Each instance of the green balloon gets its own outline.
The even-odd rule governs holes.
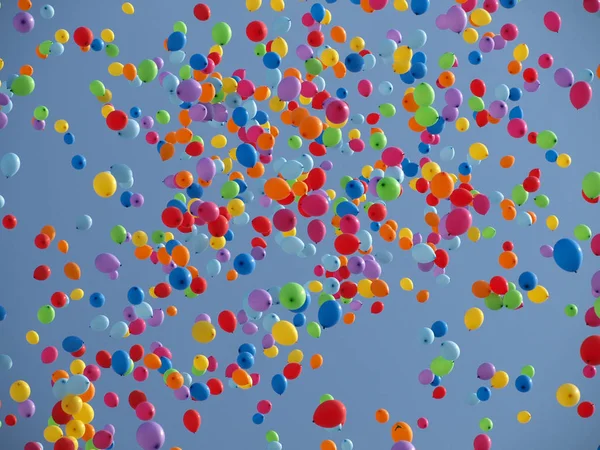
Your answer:
[[[492,227],[488,226],[489,227],[485,227],[482,231],[482,234],[483,238],[487,239],[491,239],[495,237],[496,233],[496,229]]]
[[[116,225],[111,229],[110,234],[111,238],[115,243],[120,244],[124,243],[127,237],[127,232],[125,228],[121,225]]]
[[[135,367],[133,360],[130,360],[129,362],[129,366],[127,371],[125,372],[123,376],[127,376],[131,374],[133,371]]]
[[[515,283],[511,282],[508,282],[508,290],[511,291],[515,290],[516,288],[516,287]]]
[[[184,290],[184,294],[186,298],[194,298],[198,296],[198,294],[194,293],[189,286]]]
[[[445,53],[440,56],[439,61],[439,67],[444,70],[445,70],[449,69],[453,67],[455,61],[455,57],[454,53],[448,52]]]
[[[574,304],[570,304],[565,307],[565,314],[569,317],[576,317],[578,314],[578,307]]]
[[[154,61],[150,59],[145,59],[138,65],[137,70],[137,75],[143,83],[147,83],[153,81],[157,77],[158,73],[158,67]]]
[[[152,242],[156,244],[160,244],[164,242],[165,238],[165,235],[163,231],[157,230],[158,231],[154,231],[151,236]]]
[[[315,58],[311,58],[305,61],[305,70],[310,74],[314,76],[318,75],[322,72],[323,68],[321,61]]]
[[[387,138],[385,134],[380,132],[374,132],[376,133],[371,134],[369,139],[369,143],[372,149],[377,150],[383,150],[387,145]]]
[[[224,100],[225,95],[222,89],[221,91],[217,92],[211,101],[211,104],[215,104],[220,103]]]
[[[550,201],[550,199],[545,195],[539,195],[534,198],[535,205],[541,208],[545,208],[549,205]]]
[[[273,430],[271,430],[266,433],[266,438],[267,442],[279,442],[279,436],[277,432]]]
[[[182,21],[178,21],[174,23],[173,27],[173,31],[176,32],[180,32],[184,34],[187,34],[187,25]]]
[[[97,80],[95,80],[91,82],[89,87],[90,91],[93,95],[97,97],[105,95],[106,91],[106,89],[104,85],[101,81]]]
[[[37,106],[34,111],[34,115],[35,119],[40,120],[45,120],[49,115],[49,109],[45,106]]]
[[[342,131],[337,128],[329,127],[324,131],[323,136],[323,144],[327,147],[332,147],[338,144],[342,139]]]
[[[597,316],[600,317],[600,297],[599,297],[595,300],[594,305],[594,310]]]
[[[484,100],[480,97],[475,96],[471,96],[468,101],[468,105],[471,110],[477,112],[483,111],[485,107],[485,103]]]
[[[386,103],[379,106],[379,110],[382,116],[389,118],[394,117],[396,113],[396,109],[394,105],[390,103]]]
[[[427,83],[423,82],[418,85],[413,92],[413,97],[416,104],[421,107],[431,106],[435,99],[435,93],[431,85]]]
[[[368,201],[364,203],[363,210],[366,212],[368,212],[369,208],[374,204],[374,202],[370,202]]]
[[[351,176],[347,175],[343,176],[342,176],[340,180],[340,185],[342,189],[346,189],[345,188],[348,183],[349,182],[353,180],[353,179]]]
[[[516,203],[517,206],[521,206],[527,202],[529,195],[529,194],[524,188],[522,184],[518,185],[517,185],[513,188],[511,196],[512,196],[512,200]]]
[[[600,172],[593,171],[586,174],[583,179],[582,184],[582,189],[585,195],[590,199],[594,199],[600,196]]]
[[[182,193],[176,193],[174,197],[175,200],[178,200],[185,204],[187,201],[186,196]]]
[[[236,197],[239,193],[240,191],[240,185],[234,181],[226,181],[221,187],[221,197],[225,199],[232,199]]]
[[[430,369],[436,376],[442,377],[447,375],[452,372],[454,366],[454,362],[447,360],[441,356],[437,356],[430,364]]]
[[[55,318],[55,309],[50,305],[45,305],[41,307],[40,307],[37,312],[37,317],[40,323],[45,324],[49,324],[53,322]]]
[[[303,286],[297,283],[293,282],[289,282],[282,287],[279,293],[279,301],[282,306],[289,310],[295,310],[302,307],[305,302],[307,297],[306,292]]]
[[[433,125],[437,122],[439,118],[439,114],[436,109],[430,106],[422,106],[417,109],[415,115],[415,119],[418,124],[423,127],[429,127]]]
[[[93,443],[93,439],[89,439],[85,444],[85,450],[98,450],[96,446]]]
[[[344,304],[349,304],[353,301],[351,300],[353,299],[349,298],[340,297],[340,299],[343,305]]]
[[[34,91],[35,87],[35,82],[33,78],[27,75],[20,75],[12,82],[10,90],[12,91],[14,95],[19,96],[28,96]]]
[[[58,425],[54,420],[52,417],[49,417],[47,422],[48,426],[58,426]]]
[[[582,241],[586,241],[592,238],[592,232],[591,230],[587,225],[583,224],[580,224],[575,227],[574,231],[574,235],[578,240]]]
[[[263,57],[267,52],[266,49],[266,45],[262,43],[260,43],[255,46],[254,51],[255,55],[259,57]]]
[[[181,80],[185,80],[193,78],[192,77],[192,70],[191,66],[186,64],[180,67],[179,74]]]
[[[303,143],[302,139],[297,135],[292,135],[288,140],[288,146],[292,149],[297,150],[301,148]]]
[[[334,397],[330,394],[323,394],[320,398],[320,404],[324,403],[325,401],[334,400]]]
[[[159,123],[164,125],[169,123],[170,121],[170,114],[165,110],[159,110],[156,114],[156,118]]]
[[[515,289],[516,290],[509,290],[504,296],[502,300],[503,304],[507,309],[514,310],[518,308],[523,302],[523,298],[521,292]]]
[[[321,293],[319,296],[318,301],[318,305],[320,306],[324,303],[328,301],[335,301],[335,299],[333,295],[325,293]]]
[[[107,56],[114,58],[118,56],[120,52],[119,48],[117,45],[113,44],[107,44],[105,48],[105,53],[106,51]]]
[[[193,376],[203,376],[206,372],[206,370],[203,370],[203,371],[196,369],[193,365],[191,371]]]
[[[499,310],[503,307],[503,299],[498,294],[492,293],[486,297],[484,301],[487,308],[494,311]]]
[[[223,22],[218,22],[213,26],[212,31],[212,38],[214,43],[223,46],[228,44],[232,37],[232,31],[230,27],[227,23]]]
[[[558,143],[558,139],[555,133],[548,130],[546,130],[539,133],[536,140],[537,145],[543,149],[546,150],[552,149]]]
[[[309,322],[307,325],[307,331],[310,336],[314,338],[320,338],[322,330],[321,326],[316,322]]]
[[[44,41],[39,45],[39,50],[42,55],[49,55],[50,53],[50,49],[53,43],[52,41],[48,40]]]
[[[401,188],[400,183],[395,178],[389,177],[383,177],[378,181],[376,188],[377,195],[384,201],[391,201],[396,199],[400,196]]]
[[[522,368],[521,373],[523,375],[525,375],[531,378],[533,378],[535,375],[535,368],[531,365],[527,365]]]
[[[491,431],[493,428],[493,423],[491,419],[488,418],[484,418],[480,420],[479,425],[480,429],[485,432]]]

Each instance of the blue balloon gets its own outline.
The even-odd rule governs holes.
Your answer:
[[[255,115],[253,119],[257,121],[258,123],[262,125],[268,122],[269,120],[269,116],[267,112],[260,110],[258,110]]]
[[[364,186],[360,181],[356,180],[350,180],[346,185],[345,190],[347,195],[352,199],[356,199],[361,197],[364,193]]]
[[[422,154],[428,154],[431,150],[431,145],[420,142],[418,146],[418,151]]]
[[[236,256],[233,262],[234,269],[241,275],[248,275],[254,271],[256,264],[255,260],[250,254],[242,253]]]
[[[143,289],[137,286],[134,286],[129,289],[127,294],[127,298],[130,304],[134,305],[138,305],[140,304],[144,301],[145,295]]]
[[[412,64],[419,63],[427,64],[427,58],[426,54],[420,51],[415,53],[414,53],[412,58],[411,61]]]
[[[5,153],[0,160],[0,170],[5,177],[9,178],[15,175],[19,171],[20,167],[20,160],[19,156],[14,153]]]
[[[83,347],[84,343],[82,339],[76,336],[67,336],[62,342],[62,348],[68,353],[73,353],[79,351]]]
[[[185,214],[187,211],[187,207],[184,203],[179,200],[175,199],[171,199],[167,204],[167,207],[174,207],[178,209],[183,213]]]
[[[318,313],[318,318],[319,322],[324,329],[333,327],[338,323],[341,318],[342,314],[342,308],[339,302],[332,300],[328,300],[323,303],[320,307]]]
[[[254,147],[247,143],[242,143],[237,147],[236,152],[236,158],[239,163],[243,166],[247,168],[251,168],[255,166],[258,161],[258,154]]]
[[[525,291],[530,291],[534,289],[538,284],[538,279],[535,273],[527,271],[520,274],[518,279],[518,283],[521,289]]]
[[[120,199],[121,205],[127,208],[131,207],[131,198],[133,194],[133,193],[129,191],[125,191],[121,194]]]
[[[235,124],[236,125],[240,127],[244,127],[247,123],[249,119],[249,115],[247,110],[244,107],[240,106],[234,109],[232,115],[232,119]]]
[[[476,394],[478,399],[483,402],[488,401],[491,397],[491,390],[487,387],[483,386],[478,389]]]
[[[322,22],[325,17],[326,11],[324,7],[319,3],[315,3],[311,6],[310,11],[310,13],[313,19],[317,22]]]
[[[304,326],[306,323],[306,317],[305,315],[301,313],[298,313],[294,315],[293,320],[293,325],[298,328]]]
[[[168,358],[164,356],[160,356],[161,365],[158,371],[160,374],[164,374],[165,372],[173,367],[172,365],[172,361]]]
[[[414,177],[418,174],[420,167],[417,163],[412,163],[414,162],[407,161],[407,163],[402,165],[402,168],[406,177]],[[406,161],[406,159],[402,161]]]
[[[66,145],[71,145],[75,143],[75,136],[71,133],[69,132],[64,135],[63,139]]]
[[[424,63],[420,62],[413,62],[411,66],[410,73],[413,77],[415,79],[420,79],[424,78],[427,74],[428,70],[427,71],[427,67]]]
[[[442,337],[446,335],[448,331],[448,326],[446,322],[442,321],[437,321],[432,324],[431,329],[433,332],[435,337],[438,338]]]
[[[465,176],[471,174],[472,170],[472,166],[468,163],[466,162],[464,162],[460,164],[458,169],[460,174]]]
[[[381,223],[377,222],[372,222],[371,221],[370,226],[371,231],[377,232],[379,231],[381,227]]]
[[[238,354],[237,361],[237,363],[241,369],[247,370],[251,368],[254,364],[254,356],[251,354],[247,352],[242,352]]]
[[[409,71],[402,74],[400,75],[400,79],[406,84],[410,84],[414,83],[415,79],[415,78],[410,71]]]
[[[427,12],[429,8],[430,4],[430,0],[411,0],[411,5],[410,3],[411,11],[416,15],[421,15]]]
[[[553,258],[558,266],[565,271],[570,272],[577,272],[581,266],[583,259],[583,254],[581,248],[577,242],[569,238],[563,238],[556,242],[554,246]]]
[[[341,99],[345,99],[346,98],[348,94],[348,90],[344,88],[338,88],[336,91],[336,96]]]
[[[182,50],[185,45],[187,40],[186,35],[178,31],[176,31],[170,34],[167,41],[167,46],[168,50],[172,52]]]
[[[509,100],[513,101],[517,101],[521,99],[522,95],[522,90],[516,87],[514,87],[510,89],[509,98]]]
[[[114,372],[121,376],[125,375],[129,369],[132,360],[131,359],[128,353],[122,350],[118,350],[112,354],[111,365]]]
[[[511,9],[515,7],[518,2],[518,0],[500,0],[500,5],[505,8],[507,9]]]
[[[243,353],[245,352],[250,354],[253,356],[257,355],[256,354],[256,348],[253,344],[249,343],[244,343],[240,347],[239,346],[238,353]]]
[[[190,57],[189,63],[193,70],[201,71],[204,70],[208,65],[208,60],[206,56],[202,54],[195,54]]]
[[[365,64],[364,58],[360,54],[356,53],[351,53],[345,58],[344,63],[348,71],[355,73],[362,71]]]
[[[105,296],[101,293],[94,293],[90,295],[89,301],[91,306],[95,308],[99,308],[102,307],[105,303]]]
[[[473,65],[478,65],[482,62],[483,58],[483,54],[478,51],[474,50],[469,53],[468,58],[469,63]]]
[[[529,376],[525,375],[521,375],[515,379],[515,386],[518,391],[524,393],[526,393],[530,391],[532,387],[532,380]]]
[[[195,182],[194,181],[186,190],[186,194],[187,194],[189,198],[193,199],[194,198],[202,198],[202,197],[204,193],[203,189],[201,185]]]
[[[165,248],[167,251],[167,253],[171,254],[175,247],[181,245],[181,242],[177,240],[173,239],[172,239],[165,244]]]
[[[5,319],[7,315],[7,312],[4,306],[0,305],[0,321],[6,320]]]
[[[264,415],[259,413],[255,413],[252,418],[253,423],[257,425],[263,424],[265,417]]]
[[[517,107],[512,108],[509,113],[509,119],[521,118],[521,120],[524,116],[524,113],[522,108],[519,106],[515,106]]]
[[[280,66],[281,62],[281,59],[280,55],[274,52],[267,52],[263,57],[263,65],[268,69],[276,69]]]
[[[93,51],[98,52],[103,50],[105,46],[105,45],[104,41],[98,38],[94,38],[90,46]]]
[[[342,201],[337,205],[336,210],[336,214],[340,217],[342,217],[346,215],[352,215],[356,216],[359,212],[359,208],[353,203],[348,201]]]
[[[558,153],[555,150],[551,149],[549,150],[547,150],[545,154],[545,159],[549,162],[553,163],[557,161],[558,157]]]
[[[141,117],[142,112],[140,108],[138,107],[132,107],[130,110],[130,116],[133,118],[137,118]]]
[[[441,134],[443,131],[445,127],[445,120],[441,117],[439,117],[436,123],[433,125],[427,128],[427,131],[431,134]]]
[[[193,398],[198,401],[203,401],[207,400],[210,396],[210,391],[208,387],[205,383],[197,382],[190,385],[190,393]]]
[[[436,387],[440,385],[441,383],[441,376],[440,378],[437,374],[436,376],[435,374],[434,379],[430,384],[431,386]]]
[[[177,267],[171,271],[169,275],[169,283],[174,289],[179,290],[184,290],[190,286],[192,280],[192,276],[190,272],[187,268],[183,267]]]
[[[284,375],[280,374],[275,374],[271,380],[271,384],[273,391],[279,395],[281,395],[286,391],[288,383],[287,379]]]
[[[225,240],[228,242],[232,241],[234,238],[234,234],[232,230],[230,229],[229,229],[224,236]]]
[[[87,163],[86,158],[82,155],[76,155],[72,157],[71,163],[72,167],[77,170],[81,170],[85,168]]]

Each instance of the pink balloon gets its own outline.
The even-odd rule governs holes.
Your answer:
[[[528,130],[527,123],[522,119],[518,118],[514,118],[509,121],[507,126],[507,130],[510,136],[514,138],[522,138],[527,134]]]
[[[600,256],[600,233],[597,234],[592,237],[590,245],[592,252],[595,256]]]
[[[93,441],[94,446],[100,449],[107,449],[113,442],[113,438],[112,434],[105,430],[99,430],[94,434]]]
[[[490,200],[486,195],[482,194],[477,194],[473,200],[473,207],[476,212],[481,215],[486,215],[489,210],[491,206]]]
[[[578,110],[584,108],[590,101],[592,97],[592,88],[587,82],[583,81],[578,81],[571,87],[570,92],[570,99],[573,106]]]
[[[364,79],[358,82],[358,90],[359,94],[365,97],[369,97],[373,91],[373,87],[372,83],[368,80]]]
[[[559,32],[561,25],[561,17],[557,12],[553,11],[548,11],[544,16],[544,24],[548,30],[557,33]]]
[[[587,326],[594,327],[599,327],[600,325],[600,319],[597,315],[595,311],[594,307],[590,307],[586,312],[585,317],[584,319]]]
[[[324,197],[318,194],[313,194],[302,197],[299,202],[299,206],[304,212],[310,216],[314,217],[318,217],[323,215],[328,212],[329,206],[328,200]]]
[[[326,227],[323,222],[317,219],[313,219],[308,225],[307,228],[307,232],[309,237],[313,242],[317,243],[321,242],[324,238],[326,234]]]
[[[117,394],[113,392],[109,392],[104,395],[104,402],[107,407],[112,408],[116,408],[119,404],[119,398]]]
[[[156,412],[154,405],[149,402],[145,401],[138,404],[135,410],[137,416],[141,420],[147,421],[150,420],[154,417]]]
[[[133,377],[135,381],[142,382],[146,380],[148,378],[149,374],[148,369],[142,366],[139,366],[134,369],[133,373]]]
[[[583,370],[583,376],[589,379],[593,378],[596,376],[597,370],[595,366],[590,365],[586,365]]]
[[[316,84],[311,81],[303,81],[301,87],[301,95],[306,98],[313,98],[318,92],[318,88]]]
[[[583,6],[586,11],[593,14],[593,13],[597,13],[600,9],[600,0],[583,0]]]
[[[286,232],[290,231],[295,228],[297,221],[296,217],[293,211],[289,209],[281,209],[276,212],[273,216],[273,224],[277,230],[282,232]]]
[[[344,233],[352,234],[356,234],[360,229],[360,223],[359,219],[355,216],[351,214],[348,214],[341,218],[340,223],[340,230]]]
[[[369,4],[372,9],[376,10],[380,10],[384,9],[387,5],[388,4],[388,0],[369,0]]]
[[[396,147],[387,147],[382,153],[382,161],[388,166],[399,166],[402,162],[404,158],[404,152],[400,148]]]
[[[449,212],[446,221],[446,228],[449,234],[453,236],[459,236],[465,233],[471,227],[472,221],[472,217],[470,212],[465,208],[457,208]]]
[[[50,364],[56,361],[56,360],[58,356],[58,351],[56,347],[50,346],[45,348],[44,348],[41,353],[41,359],[44,364]]]
[[[337,100],[333,99],[327,106],[326,111],[326,116],[329,121],[334,124],[341,124],[347,121],[350,115],[350,111],[347,103],[341,100]]]
[[[488,435],[482,434],[480,434],[475,437],[473,444],[474,446],[474,450],[490,450],[492,446],[492,442]]]

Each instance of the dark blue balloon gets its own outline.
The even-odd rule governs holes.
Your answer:
[[[71,163],[72,167],[77,170],[81,170],[85,168],[87,163],[86,158],[82,155],[76,155],[72,157]]]
[[[263,423],[265,418],[264,414],[256,413],[252,416],[252,420],[254,424],[259,425]]]
[[[554,246],[553,256],[554,260],[559,267],[565,271],[570,272],[577,272],[581,266],[583,259],[583,254],[581,248],[577,242],[569,238],[563,238],[556,242]]]
[[[164,356],[160,357],[161,364],[160,368],[157,370],[160,374],[164,374],[165,372],[169,370],[173,367],[172,362],[170,359]]]
[[[361,197],[364,193],[364,187],[363,185],[360,181],[356,180],[351,180],[346,184],[345,191],[348,196],[352,199],[356,199]]]
[[[238,353],[242,353],[245,352],[250,354],[254,356],[256,355],[256,348],[253,344],[249,343],[243,343],[238,349]]]
[[[301,327],[305,325],[306,321],[306,317],[305,315],[301,313],[298,313],[294,315],[293,319],[293,323],[295,327]]]
[[[515,7],[518,2],[518,0],[500,0],[500,5],[505,8],[507,9],[511,9]]]
[[[405,176],[409,177],[413,177],[417,175],[419,171],[420,168],[418,164],[412,162],[408,162],[405,167],[403,165],[403,169]]]
[[[313,19],[317,22],[322,22],[325,17],[326,11],[324,7],[319,3],[315,3],[311,6],[310,11],[310,13]]]
[[[143,289],[137,286],[133,286],[128,290],[127,297],[129,303],[133,305],[137,305],[141,304],[144,300],[145,296]]]
[[[243,352],[238,354],[237,361],[237,365],[238,363],[239,367],[245,370],[250,369],[254,364],[254,356],[251,354],[247,352]]]
[[[418,146],[418,151],[422,154],[427,154],[429,153],[431,149],[431,145],[420,142]]]
[[[205,383],[197,382],[191,384],[190,389],[190,393],[193,399],[199,401],[203,401],[207,400],[210,396],[210,391],[208,387]]]
[[[286,391],[288,382],[286,377],[284,375],[280,374],[275,374],[271,380],[271,384],[273,391],[279,395],[281,395]]]
[[[424,78],[427,74],[427,67],[424,63],[420,62],[413,62],[410,70],[410,74],[412,75],[414,79],[420,79]]]
[[[91,306],[95,308],[99,308],[102,307],[105,303],[105,296],[101,293],[96,293],[98,292],[91,294],[89,300]]]
[[[538,284],[538,279],[535,273],[527,271],[520,274],[518,279],[518,283],[521,289],[525,291],[530,291],[534,289]]]
[[[412,64],[419,63],[427,64],[427,58],[426,54],[420,51],[415,53],[414,53],[412,58],[411,61]]]
[[[208,65],[208,60],[206,56],[202,54],[195,54],[190,57],[189,63],[193,70],[201,71],[204,70]]]
[[[250,254],[242,253],[236,256],[233,262],[234,269],[241,275],[248,275],[254,271],[256,264],[255,260]]]
[[[240,127],[244,127],[247,123],[249,119],[249,115],[247,110],[244,107],[240,106],[234,109],[232,115],[232,119],[235,124],[236,125]]]
[[[430,384],[431,386],[436,387],[440,385],[441,383],[441,377],[434,375],[434,379]]]
[[[131,198],[133,194],[133,193],[129,191],[125,191],[121,194],[120,199],[120,201],[123,206],[127,208],[131,207]]]
[[[348,90],[344,88],[338,88],[336,91],[336,96],[341,99],[345,99],[346,98],[348,94]]]
[[[172,199],[167,203],[167,207],[174,207],[178,209],[183,213],[185,214],[187,211],[187,206],[181,201],[176,199]]]
[[[509,113],[509,119],[513,119],[518,118],[522,119],[524,117],[524,113],[521,107],[519,106],[515,106],[517,107],[512,108]]]
[[[472,170],[472,166],[468,163],[466,162],[464,162],[460,164],[458,169],[460,174],[465,176],[471,174]]]
[[[302,313],[306,311],[310,305],[311,303],[311,297],[307,292],[306,294],[306,299],[302,306],[301,307],[294,310],[290,310],[290,312],[297,313]]]
[[[234,232],[230,229],[229,229],[224,236],[224,237],[227,242],[231,242],[234,238]]]
[[[342,308],[339,302],[333,300],[329,300],[322,303],[318,311],[318,318],[319,322],[324,329],[333,327],[338,323],[342,316]]]
[[[177,51],[183,49],[186,43],[187,39],[185,35],[181,32],[175,31],[168,36],[167,43],[167,47],[169,51]]]
[[[445,127],[445,120],[440,116],[435,124],[427,128],[427,131],[431,134],[437,135],[442,133]]]
[[[281,63],[281,59],[280,55],[274,52],[267,52],[263,57],[263,65],[268,69],[275,69],[279,67]]]
[[[518,391],[524,393],[526,393],[530,391],[532,387],[532,380],[529,376],[525,375],[521,375],[516,378],[515,382],[515,386]]]
[[[248,186],[247,185],[243,180],[239,179],[234,179],[236,180],[232,180],[237,184],[238,184],[240,191],[238,192],[242,193],[246,191]]]
[[[174,239],[170,240],[165,244],[166,251],[167,249],[167,253],[171,254],[175,247],[182,244],[177,240]]]
[[[203,194],[204,194],[203,189],[201,185],[195,182],[194,181],[186,190],[186,194],[187,194],[189,198],[202,198]]]
[[[239,163],[243,166],[247,168],[251,168],[255,166],[258,161],[258,154],[254,147],[247,143],[242,143],[237,147],[236,152],[236,158]]]
[[[363,68],[365,63],[363,58],[360,54],[356,53],[351,53],[345,58],[344,63],[348,71],[355,73],[360,72]]]
[[[437,321],[432,324],[431,329],[434,333],[435,338],[440,338],[446,335],[448,331],[448,326],[446,322],[442,321]]]
[[[192,276],[190,272],[187,268],[183,267],[177,267],[171,271],[169,275],[169,283],[174,289],[179,290],[184,290],[190,286],[192,280]]]
[[[91,49],[96,52],[101,51],[104,49],[105,45],[104,41],[98,38],[94,38],[90,46]]]
[[[63,139],[66,145],[71,145],[75,143],[75,137],[72,133],[68,132],[63,136]]]
[[[5,319],[7,315],[7,312],[5,308],[1,304],[0,307],[0,321],[6,320]]]
[[[416,15],[421,15],[427,12],[429,8],[430,4],[430,0],[411,0],[410,7],[411,7],[411,11]]]
[[[138,118],[140,117],[142,112],[140,108],[138,107],[132,107],[130,110],[130,116],[133,118]]]
[[[350,0],[351,2],[352,3],[356,5],[360,5],[361,0]]]
[[[381,223],[377,222],[372,222],[371,221],[370,226],[371,231],[377,232],[379,231],[381,227]]]
[[[510,88],[509,95],[509,100],[513,101],[517,101],[521,99],[522,95],[522,90],[516,87],[512,87],[514,88]]]
[[[478,389],[476,393],[477,397],[480,401],[484,402],[490,399],[491,397],[491,390],[487,387],[483,386]]]
[[[551,149],[545,152],[545,158],[548,162],[555,163],[558,157],[558,153],[555,150]]]
[[[469,53],[468,58],[469,63],[473,65],[478,65],[482,62],[483,58],[483,54],[478,51],[474,50]]]
[[[400,79],[406,84],[410,85],[410,84],[414,83],[415,79],[415,77],[410,73],[412,72],[408,71],[403,74],[400,75]]]
[[[111,360],[111,365],[114,372],[121,376],[125,375],[129,369],[131,362],[130,364],[131,359],[128,353],[122,350],[118,350],[113,353]]]
[[[190,109],[192,105],[192,103],[188,102],[183,102],[178,106],[182,109]]]
[[[262,125],[268,122],[269,120],[269,115],[265,111],[259,110],[258,110],[255,115],[253,119],[254,120],[255,120],[260,124]]]
[[[82,339],[76,336],[69,336],[64,338],[62,342],[62,347],[65,352],[69,353],[73,353],[79,351],[83,347],[84,343]]]
[[[353,203],[348,201],[343,201],[338,204],[336,208],[336,214],[340,217],[342,217],[349,214],[354,216],[358,215],[359,211],[358,207]]]

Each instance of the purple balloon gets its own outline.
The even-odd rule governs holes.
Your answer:
[[[428,385],[434,381],[435,376],[431,370],[429,369],[424,369],[419,373],[418,378],[419,382],[423,385]]]
[[[10,97],[6,94],[4,93],[0,93],[0,106],[4,106],[8,105],[10,101]]]
[[[8,117],[4,112],[0,111],[0,129],[4,129],[7,126],[8,122]],[[34,126],[35,128],[35,125]]]
[[[153,309],[153,316],[147,320],[148,325],[152,327],[156,327],[160,326],[163,322],[165,317],[165,312],[161,309]]]
[[[449,8],[446,14],[447,25],[450,30],[456,33],[460,33],[466,28],[467,24],[467,14],[459,5],[455,5]]]
[[[348,261],[347,266],[349,270],[352,274],[359,274],[363,272],[366,266],[366,263],[364,259],[359,256],[352,256]]]
[[[249,335],[253,335],[257,333],[258,331],[258,327],[255,323],[251,322],[246,322],[242,327],[244,334]]]
[[[500,50],[504,49],[507,43],[507,42],[500,34],[493,36],[494,44],[494,50]]]
[[[305,61],[313,57],[313,50],[308,45],[304,44],[300,44],[296,49],[296,54],[301,61]]]
[[[184,386],[181,387],[175,390],[174,393],[175,397],[179,400],[186,400],[190,398],[190,391],[188,387],[184,385]]]
[[[41,131],[45,129],[45,126],[46,124],[44,120],[34,120],[33,123],[33,128],[37,131]]]
[[[402,43],[402,36],[400,31],[395,29],[389,29],[386,34],[386,38],[394,41],[398,44]]]
[[[135,193],[131,196],[130,201],[133,207],[139,207],[143,206],[144,202],[144,196],[140,193]]]
[[[195,322],[205,321],[211,323],[211,318],[208,314],[204,313],[202,313],[195,317]]]
[[[13,26],[15,30],[21,33],[28,33],[33,30],[35,25],[35,21],[32,15],[25,11],[21,11],[14,16],[13,21]]]
[[[494,40],[490,37],[489,36],[485,36],[480,40],[479,45],[480,50],[484,53],[488,53],[494,50],[495,44]]]
[[[222,249],[217,252],[216,257],[217,260],[222,263],[225,263],[229,261],[231,256],[230,251],[226,249]]]
[[[456,88],[452,87],[447,89],[445,93],[445,100],[448,106],[457,108],[461,106],[463,101],[463,96],[461,91]]]
[[[592,294],[594,298],[599,297],[600,297],[600,270],[599,270],[592,276],[591,281]]]
[[[105,273],[111,273],[116,271],[121,265],[121,264],[117,257],[112,254],[108,253],[102,253],[97,255],[95,259],[95,266],[100,272]]]
[[[136,313],[135,314],[135,309],[133,305],[128,305],[130,306],[125,307],[123,311],[123,316],[126,321],[131,322],[137,319],[138,317]]]
[[[216,173],[216,168],[215,164],[213,160],[207,157],[204,157],[197,161],[196,167],[196,171],[198,175],[202,180],[207,181],[211,181]]]
[[[448,105],[445,105],[442,111],[442,118],[447,122],[454,122],[459,116],[459,110],[457,107],[453,107]]]
[[[267,349],[272,347],[275,345],[275,341],[273,336],[270,334],[265,334],[262,339],[262,343],[263,349]]]
[[[168,264],[164,264],[162,265],[162,269],[163,273],[168,274],[169,274],[173,271],[175,264],[176,263],[171,262]]]
[[[249,306],[255,311],[260,312],[267,311],[271,307],[272,303],[272,298],[269,292],[265,290],[261,289],[255,289],[249,294],[248,301]]]
[[[178,86],[176,90],[176,93],[179,99],[184,102],[193,102],[197,101],[202,93],[202,88],[200,84],[194,79],[190,78],[182,81]]]
[[[116,431],[115,427],[111,424],[108,424],[104,426],[103,429],[104,430],[108,432],[113,436],[115,435]]]
[[[447,30],[449,27],[447,14],[442,14],[438,16],[437,15],[435,22],[436,27],[440,30]]]
[[[206,122],[213,120],[214,114],[214,108],[212,104],[208,103],[203,103],[203,106],[206,108],[207,112],[205,118],[204,117],[203,121]]]
[[[262,247],[260,247],[256,246],[258,247],[253,247],[251,251],[251,256],[257,261],[263,260],[264,259],[266,255],[266,250]]]
[[[18,405],[18,412],[21,417],[26,418],[30,418],[35,414],[36,408],[34,403],[32,400],[28,399]]]
[[[350,309],[353,311],[358,311],[362,308],[363,304],[361,301],[357,300],[352,300],[350,304]]]
[[[377,190],[377,185],[379,181],[382,178],[377,176],[370,179],[368,185],[368,192],[377,197],[378,199]]]
[[[477,372],[477,377],[482,380],[486,381],[491,379],[494,375],[496,373],[496,369],[494,365],[492,363],[486,362],[487,363],[483,363],[478,367]]]
[[[321,162],[320,167],[321,168],[326,171],[333,169],[333,162],[329,160],[326,160]]]
[[[549,245],[542,245],[540,248],[540,253],[543,257],[548,258],[554,257],[553,256],[553,247]]]
[[[524,83],[524,87],[525,91],[532,93],[537,91],[539,88],[541,84],[539,80],[535,80],[535,81],[530,83],[526,82]]]
[[[419,233],[415,233],[413,236],[413,245],[416,245],[422,243],[423,239],[421,234]]]
[[[175,183],[175,175],[169,175],[163,180],[163,184],[172,189],[177,189],[177,187]]]
[[[164,65],[164,61],[162,58],[158,57],[154,57],[152,60],[156,63],[158,70],[160,70],[162,69]]]
[[[218,103],[220,104],[217,104],[213,105],[213,120],[217,122],[223,122],[221,123],[227,122],[228,118],[228,113],[226,107],[222,104]]]
[[[140,122],[143,129],[151,129],[154,125],[154,119],[150,116],[143,116]]]
[[[136,434],[136,439],[139,446],[144,450],[159,450],[165,444],[165,434],[163,428],[157,423],[153,421],[148,421],[141,424],[138,428]]]
[[[380,265],[375,261],[365,261],[365,267],[362,273],[366,278],[371,279],[376,279],[380,277],[382,271]]]
[[[497,119],[500,119],[506,116],[508,112],[508,108],[506,103],[502,101],[498,100],[496,100],[491,103],[489,107],[489,111],[491,116]]]
[[[237,320],[240,325],[242,325],[246,323],[249,319],[247,313],[244,311],[246,310],[240,309],[236,315]]]
[[[415,450],[415,448],[412,443],[411,443],[407,441],[398,441],[392,446],[391,450]]]
[[[433,267],[435,262],[433,261],[432,261],[428,263],[417,263],[418,268],[423,272],[430,272]]]
[[[574,83],[574,76],[571,70],[567,68],[560,68],[555,71],[554,76],[554,80],[557,85],[564,88],[570,88]]]
[[[290,101],[295,99],[300,95],[301,87],[301,82],[297,77],[293,76],[287,76],[280,82],[277,88],[277,95],[281,100],[286,101]]]
[[[433,268],[433,275],[436,277],[440,275],[445,274],[445,268],[441,268],[436,266],[436,267]]]
[[[199,103],[193,106],[189,109],[189,115],[191,120],[193,121],[200,122],[204,120],[207,114],[207,109],[204,105]]]

